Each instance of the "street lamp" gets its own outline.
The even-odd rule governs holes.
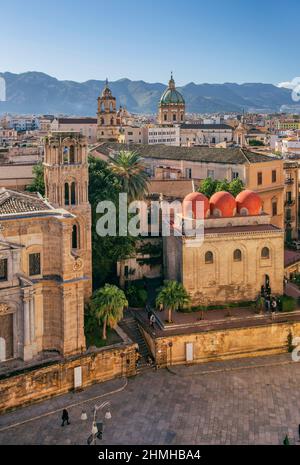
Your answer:
[[[98,430],[96,419],[97,417],[97,412],[106,409],[106,411],[104,417],[106,420],[110,420],[112,417],[110,410],[109,411],[110,406],[110,402],[106,401],[99,405],[95,405],[94,408],[93,421],[92,426],[91,435],[88,439],[88,443],[91,444],[96,444],[96,439],[98,434],[103,432]],[[83,420],[83,413],[81,417]]]

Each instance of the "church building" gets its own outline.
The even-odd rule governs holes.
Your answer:
[[[169,81],[169,85],[163,93],[160,100],[159,104],[158,115],[158,123],[162,125],[167,125],[180,124],[184,123],[185,119],[185,101],[183,97],[180,92],[176,89],[175,84],[172,73]]]
[[[84,320],[84,305],[91,293],[91,213],[88,198],[88,173],[86,140],[80,133],[55,132],[46,138],[44,167],[46,194],[45,199],[39,194],[12,191],[4,188],[0,190],[0,363],[6,363],[14,358],[29,361],[46,351],[55,351],[64,356],[79,353],[85,349]]]
[[[260,294],[262,286],[270,288],[273,295],[283,295],[284,259],[284,231],[271,223],[271,217],[262,211],[262,202],[259,195],[249,190],[243,190],[235,199],[229,192],[216,192],[210,199],[198,192],[194,192],[186,196],[183,202],[183,218],[193,217],[194,221],[201,220],[205,223],[202,237],[184,235],[164,237],[164,272],[166,279],[181,281],[192,298],[192,304],[206,306],[218,304],[227,304],[231,302],[247,302],[254,301]],[[198,202],[204,206],[204,213],[197,209]]]

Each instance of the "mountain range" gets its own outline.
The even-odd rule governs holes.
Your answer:
[[[38,72],[27,72],[19,74],[5,72],[0,74],[5,79],[6,87],[6,101],[0,101],[0,115],[6,112],[20,114],[60,114],[77,116],[95,116],[97,109],[97,99],[105,84],[105,80],[91,80],[81,83],[65,80],[61,81],[44,73]],[[256,112],[277,112],[282,111],[300,113],[300,104],[291,100],[291,90],[271,84],[253,83],[196,84],[192,82],[177,88],[183,94],[186,104],[186,111],[192,113],[237,112],[247,111]],[[131,113],[156,113],[159,100],[167,84],[157,83],[149,83],[142,81],[134,81],[125,78],[109,83],[112,93],[117,99],[117,104],[125,106]]]

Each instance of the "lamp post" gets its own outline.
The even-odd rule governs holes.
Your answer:
[[[109,401],[106,401],[101,404],[97,405],[94,406],[93,420],[91,434],[88,439],[88,444],[96,444],[96,440],[98,433],[103,432],[98,430],[96,419],[97,419],[97,414],[99,410],[101,411],[105,409],[106,409],[106,411],[104,417],[107,420],[111,419],[112,416],[110,410],[110,405],[111,405]]]

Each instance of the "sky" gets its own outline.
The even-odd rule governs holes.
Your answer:
[[[83,82],[90,79],[108,79],[112,81],[123,78],[153,82],[167,82],[172,69],[177,86],[188,83],[261,82],[277,84],[291,81],[300,74],[299,20],[300,16],[300,0],[196,0],[25,0],[0,0],[0,72],[8,71],[18,73],[29,71],[41,71],[59,79]]]

